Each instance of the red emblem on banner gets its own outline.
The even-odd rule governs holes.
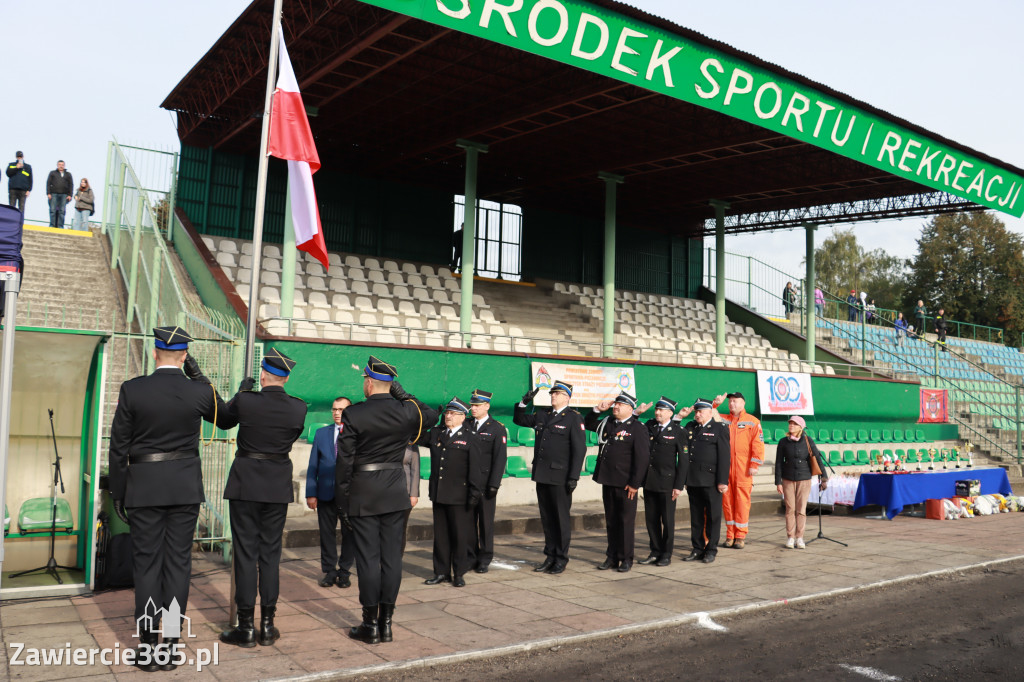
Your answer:
[[[920,391],[920,423],[943,423],[948,422],[948,404],[947,391],[943,389],[926,389],[922,388]]]

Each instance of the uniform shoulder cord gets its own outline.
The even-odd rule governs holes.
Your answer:
[[[416,437],[411,444],[415,444],[420,438],[422,434],[422,430],[423,422],[422,412],[418,405],[415,401],[411,399],[407,399],[407,402],[411,402],[416,408],[418,412],[419,416],[419,425],[418,432]]]
[[[208,446],[212,444],[214,440],[214,432],[217,428],[218,406],[218,395],[215,387],[210,383],[211,390],[213,391],[214,407],[214,420],[213,424],[214,428],[212,429],[210,438],[204,443],[202,438],[200,438],[200,444],[204,446]]]

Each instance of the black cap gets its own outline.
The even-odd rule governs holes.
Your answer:
[[[707,399],[702,398],[698,398],[695,402],[693,406],[694,410],[707,409],[712,409],[713,405],[712,401]]]
[[[397,377],[397,371],[394,366],[382,361],[371,355],[368,360],[364,370],[364,376],[377,380],[387,382],[394,381]]]
[[[561,391],[567,393],[571,398],[573,387],[573,385],[561,380],[556,380],[548,391],[551,392]]]
[[[662,396],[657,402],[655,406],[657,410],[659,408],[668,409],[674,412],[677,408],[678,403],[672,400],[665,396]]]
[[[168,326],[164,327],[153,328],[153,332],[155,339],[155,348],[162,350],[168,350],[175,351],[188,349],[188,344],[194,340],[188,333],[178,326]]]
[[[456,396],[453,396],[445,408],[445,412],[450,411],[459,412],[463,414],[469,414],[469,405]]]
[[[17,151],[16,154],[16,158],[20,157],[24,157],[24,155],[22,151]]]
[[[471,404],[489,404],[494,394],[480,389],[475,389],[471,397]]]
[[[726,396],[727,399],[731,399],[736,398],[745,400],[745,399],[742,393],[737,391],[738,392],[728,393]]]
[[[614,400],[613,403],[619,403],[624,404],[628,406],[633,409],[635,409],[637,405],[637,402],[635,397],[625,392],[621,392]]]
[[[275,348],[272,348],[263,358],[261,364],[261,368],[271,374],[282,377],[287,377],[297,363],[285,355]]]

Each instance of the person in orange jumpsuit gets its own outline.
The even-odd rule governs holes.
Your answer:
[[[715,408],[724,400],[728,399],[729,415],[718,415],[730,425],[731,460],[728,490],[723,497],[723,515],[726,526],[726,540],[722,546],[743,549],[748,531],[753,477],[764,460],[764,445],[762,428],[759,420],[745,411],[745,399],[741,392],[733,392],[715,399]]]

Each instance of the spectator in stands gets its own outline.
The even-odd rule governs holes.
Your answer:
[[[944,309],[940,307],[938,313],[935,317],[935,326],[937,337],[937,343],[939,343],[943,352],[948,352],[946,345],[946,338],[948,330],[948,324],[944,314]]]
[[[908,326],[907,322],[904,318],[902,312],[899,312],[896,320],[894,324],[895,330],[895,345],[902,346],[904,342],[904,338],[908,331]]]
[[[23,151],[16,151],[16,161],[8,165],[5,173],[9,179],[9,204],[16,207],[24,214],[25,210],[25,203],[32,190],[33,182],[32,167],[24,161]]]
[[[64,227],[66,205],[71,201],[74,188],[72,175],[65,170],[65,164],[64,160],[58,160],[56,169],[49,173],[46,188],[50,214],[50,227]]]
[[[852,290],[846,300],[848,307],[848,321],[852,322],[857,320],[858,316],[858,300],[856,294],[856,290]]]
[[[863,321],[867,321],[867,318],[864,317],[867,306],[867,295],[866,291],[861,290],[859,294],[859,320]]]
[[[452,236],[452,248],[451,269],[453,273],[461,270],[461,263],[463,247],[464,223],[462,223]]]
[[[865,306],[865,311],[866,321],[870,322],[876,318],[876,307],[874,298],[870,300]]]
[[[806,506],[811,489],[812,469],[810,458],[814,457],[821,472],[820,481],[820,490],[827,489],[827,475],[824,461],[816,445],[804,432],[806,425],[805,420],[799,416],[792,416],[789,421],[788,434],[779,441],[775,461],[775,481],[778,491],[784,498],[787,539],[785,548],[805,549],[804,534],[806,519]]]
[[[335,499],[335,473],[337,454],[337,442],[343,428],[342,422],[343,412],[353,401],[343,396],[335,399],[332,404],[332,415],[333,423],[316,430],[307,468],[306,483],[306,503],[308,508],[317,512],[320,546],[320,556],[323,575],[318,582],[318,586],[348,588],[351,584],[351,569],[355,559],[354,535],[342,523],[341,530],[342,538],[340,556],[338,551],[337,532],[340,520]]]
[[[926,330],[925,322],[927,311],[922,300],[918,300],[914,310],[915,328],[918,337],[923,337]]]
[[[93,191],[87,178],[82,178],[78,191],[74,194],[75,206],[75,212],[72,227],[77,230],[88,230],[89,217],[94,213],[95,204]]]
[[[820,286],[816,286],[814,292],[814,302],[816,314],[817,317],[823,317],[825,299],[824,294]]]
[[[792,282],[787,282],[787,283],[782,294],[782,298],[785,312],[787,317],[795,310],[795,291]]]

